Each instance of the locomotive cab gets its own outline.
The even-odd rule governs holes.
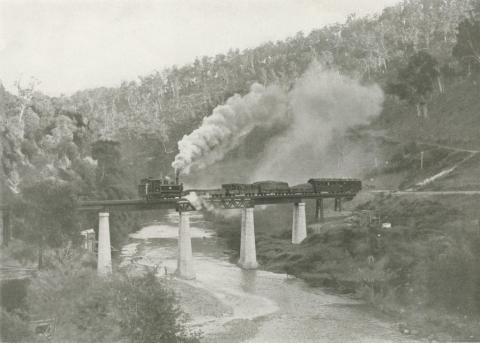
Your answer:
[[[183,184],[179,184],[173,181],[167,177],[158,179],[154,179],[150,177],[141,180],[138,189],[139,196],[147,200],[158,199],[179,198],[182,196],[183,188]]]

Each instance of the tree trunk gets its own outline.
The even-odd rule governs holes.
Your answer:
[[[38,270],[42,269],[43,267],[43,238],[42,241],[39,242],[38,253]]]
[[[438,76],[437,79],[438,86],[439,88],[439,92],[442,94],[444,94],[444,89],[442,81],[440,76]]]
[[[422,106],[422,110],[423,118],[428,119],[428,107],[427,103],[423,103]]]

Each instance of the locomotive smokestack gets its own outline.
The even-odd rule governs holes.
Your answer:
[[[179,180],[180,170],[179,168],[175,168],[175,184],[179,184]]]

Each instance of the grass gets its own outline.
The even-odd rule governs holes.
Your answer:
[[[299,245],[291,245],[291,211],[286,207],[269,207],[255,211],[257,258],[262,268],[272,271],[290,274],[303,279],[312,286],[329,288],[339,293],[347,293],[366,300],[378,309],[395,317],[420,335],[440,337],[453,337],[464,340],[480,339],[480,236],[480,231],[475,215],[475,201],[463,200],[457,204],[458,198],[451,197],[440,201],[432,199],[406,199],[398,197],[378,197],[365,200],[358,208],[372,211],[394,225],[388,230],[382,229],[377,225],[366,225],[357,211],[347,218],[338,217],[319,227],[313,223],[313,206],[307,206],[310,228],[317,227],[314,234],[311,229],[307,239]],[[234,252],[239,250],[239,219],[231,220],[223,218],[218,234],[226,238]]]

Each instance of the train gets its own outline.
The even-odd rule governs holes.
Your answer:
[[[311,179],[306,183],[293,186],[290,187],[288,183],[279,181],[262,181],[249,184],[231,183],[233,184],[223,184],[222,189],[209,192],[209,195],[213,197],[221,197],[225,196],[229,197],[242,196],[263,196],[274,195],[278,196],[285,195],[318,194],[341,195],[347,198],[353,198],[362,188],[361,180],[348,178],[321,178],[319,179]]]
[[[183,193],[183,184],[179,183],[177,177],[174,181],[167,177],[158,179],[154,179],[150,177],[141,179],[140,184],[138,186],[138,195],[142,198],[147,200],[166,199],[177,198],[181,198]]]
[[[241,184],[237,183],[229,184],[222,184],[222,191],[215,193],[215,196],[239,196],[243,195],[247,196],[268,195],[274,195],[290,194],[290,188],[287,182],[273,181],[261,181],[250,184]]]
[[[200,190],[200,193],[208,195],[213,198],[220,197],[251,197],[293,195],[311,195],[318,194],[333,195],[337,194],[348,199],[352,199],[362,188],[361,180],[357,179],[343,178],[317,178],[315,179],[310,179],[305,183],[289,187],[287,182],[269,180],[256,182],[250,184],[236,183],[222,184],[222,189],[210,190]],[[141,180],[138,189],[139,196],[148,200],[177,198],[181,198],[184,194],[183,184],[179,183],[178,177],[173,181],[168,178],[152,179],[154,178],[146,178]]]

